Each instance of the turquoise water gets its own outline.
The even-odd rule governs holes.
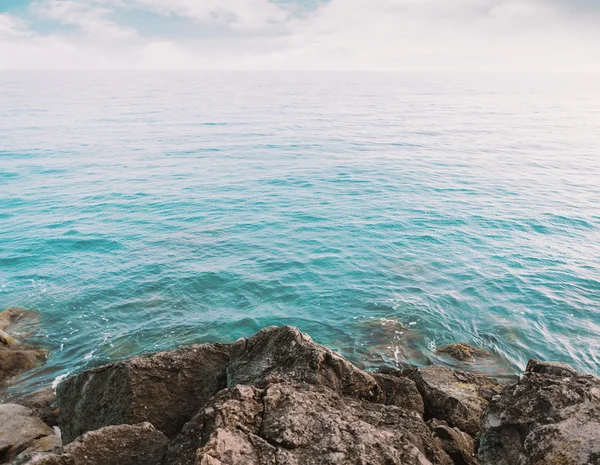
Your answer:
[[[22,377],[16,389],[26,389],[105,360],[194,342],[234,340],[270,324],[293,324],[367,367],[403,360],[426,364],[438,345],[462,341],[482,346],[506,359],[511,371],[523,368],[529,358],[564,360],[584,370],[600,373],[600,79],[589,77],[402,74],[172,73],[4,73],[0,77],[0,307],[17,306],[39,309],[42,324],[34,339],[53,350],[48,365]]]

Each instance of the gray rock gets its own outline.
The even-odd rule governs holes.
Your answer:
[[[482,376],[467,372],[453,370],[448,368],[436,366],[431,366],[416,370],[409,375],[415,382],[424,402],[425,418],[430,419],[434,418],[446,421],[452,427],[456,427],[475,438],[478,434],[480,427],[480,417],[489,400],[501,390],[500,385],[494,381]]]
[[[59,417],[59,411],[57,403],[57,399],[55,391],[51,388],[47,388],[42,390],[15,396],[11,398],[11,402],[13,402],[31,409],[34,415],[40,418],[43,422],[52,427],[58,425]]]
[[[61,440],[55,433],[54,430],[37,418],[31,409],[15,404],[0,404],[0,464],[10,460],[23,451],[31,452],[52,450],[62,445]]]
[[[373,376],[353,365],[335,352],[314,342],[309,336],[290,326],[277,327],[271,326],[260,331],[249,339],[241,339],[233,345],[230,363],[227,370],[228,388],[240,384],[260,386],[283,380],[292,380],[327,387],[345,395],[373,400],[377,400],[383,397]]]
[[[24,454],[15,461],[15,465],[138,465],[154,465],[162,462],[167,445],[168,439],[148,422],[137,425],[128,425],[108,426],[92,432],[87,433],[65,447],[59,453],[41,454]]]
[[[494,398],[487,407],[482,418],[482,429],[478,454],[482,465],[535,465],[550,464],[573,465],[600,465],[600,379],[580,374],[568,365],[551,363],[529,362],[529,372],[525,373],[516,384],[505,387],[500,395]]]
[[[475,455],[475,444],[473,438],[457,428],[450,427],[445,421],[434,419],[427,423],[440,446],[449,456],[453,461],[455,465],[480,465]]]
[[[207,400],[226,385],[226,367],[229,356],[229,345],[197,345],[159,353],[135,357],[88,371],[68,379],[59,385],[57,390],[60,413],[60,427],[63,433],[63,442],[69,443],[81,434],[110,425],[141,423],[147,421],[168,436],[174,436]]]
[[[220,392],[206,407],[187,424],[169,448],[165,462],[169,465],[254,465],[299,464],[308,465],[384,464],[423,465],[438,464],[451,465],[452,461],[435,440],[426,424],[416,412],[343,396],[333,390],[315,385],[281,382],[259,388],[240,385]]]

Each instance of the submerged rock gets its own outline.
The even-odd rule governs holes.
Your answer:
[[[12,335],[18,334],[24,337],[28,335],[32,327],[37,324],[38,320],[37,312],[16,308],[11,308],[0,312],[0,384],[5,384],[13,377],[19,374],[37,367],[46,362],[48,355],[48,350],[29,346],[21,342]]]
[[[24,454],[16,460],[13,464],[46,465],[157,465],[161,464],[167,445],[167,438],[149,423],[143,423],[138,425],[122,425],[105,427],[85,434],[70,444],[64,447],[60,453],[40,454]]]
[[[138,356],[87,371],[62,382],[57,389],[61,428],[64,442],[69,443],[81,434],[109,425],[130,424],[149,422],[169,437],[175,435],[208,399],[226,386],[226,368],[229,357],[229,345],[197,345],[149,355]]]
[[[416,370],[410,374],[423,398],[425,410],[425,417],[429,419],[434,418],[446,421],[452,427],[456,427],[474,437],[478,435],[480,428],[480,417],[489,400],[501,390],[500,384],[486,377],[463,371],[456,371],[448,368],[437,366],[430,366]]]
[[[459,361],[473,361],[477,358],[484,358],[491,357],[491,354],[486,350],[463,343],[456,344],[452,344],[440,347],[436,351],[437,354],[447,355]]]
[[[55,434],[54,430],[37,418],[32,410],[20,405],[14,404],[0,404],[0,463],[5,463],[9,461],[21,452],[26,452],[47,451],[55,449],[62,445],[61,439]]]
[[[587,375],[582,375],[566,364],[531,361],[528,365],[528,370],[517,383],[506,387],[490,403],[483,414],[479,453],[482,465],[540,465],[544,464],[579,465],[598,465],[600,461],[600,379]]]

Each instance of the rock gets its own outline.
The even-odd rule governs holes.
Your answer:
[[[11,308],[0,312],[0,384],[4,384],[11,378],[21,373],[35,368],[46,362],[48,354],[48,350],[28,346],[19,341],[10,334],[4,330],[9,330],[13,332],[21,330],[22,335],[27,335],[23,331],[31,326],[36,322],[38,316],[36,312],[15,308]]]
[[[31,409],[33,413],[48,425],[52,427],[58,425],[59,419],[59,411],[56,394],[52,388],[42,390],[14,397],[12,401]]]
[[[472,361],[476,358],[481,357],[490,357],[491,355],[488,351],[478,348],[472,346],[464,343],[459,343],[457,344],[452,344],[440,347],[436,351],[437,354],[447,355],[457,360],[462,361]]]
[[[44,349],[25,348],[16,350],[10,349],[5,349],[0,345],[0,383],[3,383],[7,381],[11,378],[21,373],[35,368],[45,363],[48,356],[48,351]]]
[[[326,387],[345,395],[374,400],[382,397],[375,379],[368,373],[357,368],[334,351],[315,343],[309,336],[290,326],[277,327],[271,326],[260,331],[249,339],[241,339],[233,345],[230,363],[227,369],[227,386],[232,387],[239,384],[255,385],[259,386],[282,380],[291,380]]]
[[[167,446],[168,439],[148,422],[136,425],[128,425],[108,426],[92,432],[87,433],[63,448],[60,452],[48,454],[23,454],[15,461],[15,465],[25,464],[30,465],[153,465],[161,463]]]
[[[394,464],[415,465],[439,464],[450,465],[452,461],[435,440],[427,426],[416,412],[343,396],[326,387],[285,381],[274,383],[262,388],[239,385],[221,392],[187,424],[168,450],[165,463],[169,465],[247,465],[306,464],[339,465],[364,463],[374,465]]]
[[[424,414],[424,405],[422,397],[418,390],[415,382],[410,379],[403,377],[380,373],[371,373],[377,383],[382,394],[380,402],[386,405],[393,405],[417,412],[422,418]]]
[[[530,360],[527,365],[526,372],[545,374],[553,376],[565,377],[572,376],[578,376],[579,374],[576,370],[569,365],[565,363],[561,362],[543,362],[535,360]]]
[[[167,436],[174,436],[189,419],[215,394],[226,385],[226,367],[229,357],[230,346],[218,344],[212,345],[197,345],[149,355],[138,356],[84,372],[68,379],[59,385],[57,390],[60,413],[60,426],[65,444],[82,434],[108,425],[135,424],[148,421]]]
[[[10,460],[18,454],[24,451],[43,451],[52,450],[62,445],[60,438],[55,434],[54,430],[42,422],[39,418],[35,417],[32,410],[23,406],[15,404],[0,404],[0,463],[4,463]]]
[[[581,465],[596,465],[600,463],[600,380],[594,377],[580,374],[566,364],[531,361],[528,365],[528,370],[517,383],[506,387],[490,403],[482,416],[482,429],[478,454],[482,465],[537,465],[548,464]]]
[[[450,427],[447,422],[435,419],[428,421],[428,425],[441,448],[446,452],[453,461],[455,465],[480,465],[475,455],[475,444],[472,437],[458,429]]]
[[[456,427],[475,438],[478,434],[480,429],[480,417],[489,400],[496,394],[500,392],[500,385],[491,379],[471,373],[438,366],[430,366],[414,371],[410,376],[415,382],[424,402],[425,414],[426,419],[438,419],[446,421],[452,427]]]
[[[39,315],[36,311],[15,307],[8,308],[0,312],[0,330],[16,335],[21,338],[25,338],[35,330],[39,324]]]

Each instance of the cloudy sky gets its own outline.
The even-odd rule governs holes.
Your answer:
[[[51,69],[55,68],[116,69],[324,69],[395,70],[450,69],[585,71],[600,71],[600,0],[33,0],[0,0],[0,69]]]

